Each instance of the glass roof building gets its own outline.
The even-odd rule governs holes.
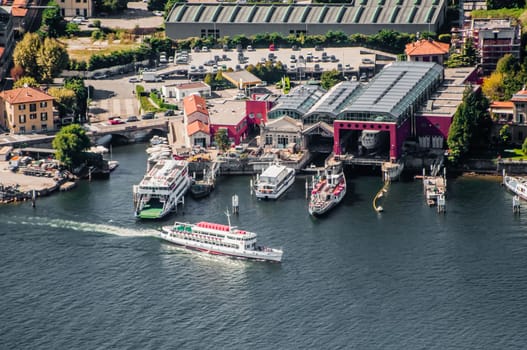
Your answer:
[[[278,118],[285,115],[301,120],[306,124],[311,124],[321,121],[331,124],[335,120],[352,120],[376,122],[388,122],[400,124],[417,112],[420,108],[438,88],[443,80],[443,67],[435,63],[429,62],[394,62],[384,67],[369,83],[365,84],[354,81],[345,81],[336,85],[327,92],[319,87],[309,86],[300,86],[292,90],[288,95],[284,95],[278,98],[275,105],[267,114],[270,119]]]
[[[359,92],[360,95],[353,99],[350,104],[343,109],[337,119],[342,120],[356,120],[369,121],[392,122],[399,124],[414,114],[430,97],[438,88],[443,80],[443,67],[435,63],[429,62],[395,62],[388,65],[368,83],[366,87]]]

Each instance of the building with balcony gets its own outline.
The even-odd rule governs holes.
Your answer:
[[[0,124],[11,132],[17,134],[45,132],[54,130],[53,107],[54,98],[50,95],[39,89],[31,87],[24,87],[0,92]]]
[[[470,24],[470,27],[462,31],[462,42],[466,41],[468,37],[472,38],[475,46],[479,54],[481,67],[484,74],[490,74],[495,70],[498,60],[508,53],[520,60],[521,42],[521,26],[508,19],[473,19]]]

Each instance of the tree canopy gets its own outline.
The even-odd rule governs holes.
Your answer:
[[[95,3],[95,9],[99,12],[103,12],[112,13],[120,11],[126,9],[127,7],[128,0],[96,0]]]
[[[487,146],[489,140],[490,130],[492,123],[488,112],[489,102],[479,89],[474,90],[472,86],[468,86],[465,91],[463,101],[458,108],[454,115],[452,123],[450,127],[447,143],[450,150],[449,160],[455,163],[463,158],[470,152],[476,151]]]
[[[63,69],[67,67],[68,61],[68,56],[65,46],[53,38],[46,38],[42,39],[37,33],[26,33],[21,41],[16,45],[13,56],[15,66],[21,67],[25,75],[33,78],[38,82],[51,82],[54,77],[58,76]]]
[[[72,124],[62,128],[56,135],[52,142],[52,146],[55,150],[56,158],[62,162],[65,165],[70,168],[80,164],[85,160],[85,151],[90,147],[91,143],[84,129],[79,124]]]
[[[61,14],[60,8],[57,3],[53,0],[48,2],[47,7],[42,13],[42,20],[40,29],[40,33],[44,36],[55,38],[59,37],[61,35],[65,32],[65,23],[63,18]]]
[[[521,65],[515,57],[510,54],[506,54],[498,61],[496,69],[489,77],[485,78],[482,85],[483,93],[490,99],[494,101],[504,101],[509,100],[512,96],[514,94],[521,89],[527,77],[527,73],[525,65]]]
[[[452,53],[449,59],[445,62],[445,66],[450,68],[461,67],[468,67],[475,66],[479,60],[478,53],[474,44],[472,38],[468,38],[464,44],[463,49],[461,53]]]
[[[226,129],[219,129],[214,136],[214,140],[217,146],[220,150],[224,151],[228,149],[230,145],[228,134]]]
[[[344,80],[343,74],[335,69],[332,70],[323,72],[321,76],[321,81],[320,83],[322,88],[328,90],[335,85]]]
[[[20,79],[16,80],[13,86],[15,88],[21,88],[25,86],[34,87],[38,88],[41,85],[33,78],[28,76],[26,77],[21,77]]]

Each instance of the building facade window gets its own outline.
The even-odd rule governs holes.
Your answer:
[[[268,145],[272,145],[273,143],[273,138],[272,134],[267,134],[265,137],[265,144]]]
[[[19,106],[18,104],[18,109],[21,110],[25,110],[26,108],[25,104],[20,104]]]
[[[26,123],[26,115],[19,115],[19,123]]]
[[[41,130],[43,131],[47,131],[47,125],[46,124],[42,124],[41,126]]]
[[[36,113],[32,113],[29,115],[30,119],[31,120],[35,120],[37,118],[37,114]]]
[[[29,106],[30,112],[35,112],[37,108],[37,107],[36,103],[31,103]]]
[[[36,125],[31,125],[31,129],[32,131],[36,131]]]
[[[43,108],[47,107],[47,101],[44,101],[40,102],[40,107]]]
[[[26,130],[25,126],[21,126],[19,129],[20,134],[21,133],[25,133],[26,131]]]
[[[41,121],[47,121],[48,117],[47,112],[43,112],[42,114],[41,112]]]

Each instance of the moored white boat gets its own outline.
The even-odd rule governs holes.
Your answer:
[[[507,189],[518,196],[523,200],[527,200],[527,178],[505,175],[504,174],[503,183]]]
[[[343,171],[342,164],[340,162],[327,166],[323,175],[319,176],[311,192],[311,196],[308,209],[309,213],[314,216],[321,215],[327,212],[342,201],[346,193],[346,183],[345,176]]]
[[[221,255],[236,258],[276,262],[281,262],[283,252],[281,249],[271,248],[257,245],[257,234],[232,227],[229,219],[229,225],[225,225],[207,222],[199,222],[195,224],[176,222],[172,225],[163,227],[159,234],[160,238],[167,241],[184,247],[189,249],[201,251],[213,255]]]
[[[188,174],[188,162],[181,160],[165,159],[161,159],[146,173],[140,184],[133,187],[135,206],[135,216],[144,219],[154,219],[161,218],[166,215],[171,211],[176,210],[178,204],[183,202],[183,197],[191,185],[191,180]]]
[[[254,189],[256,197],[262,199],[278,199],[287,189],[291,187],[295,180],[295,170],[286,166],[277,164],[272,164],[264,170],[261,175],[258,176],[254,185]]]

